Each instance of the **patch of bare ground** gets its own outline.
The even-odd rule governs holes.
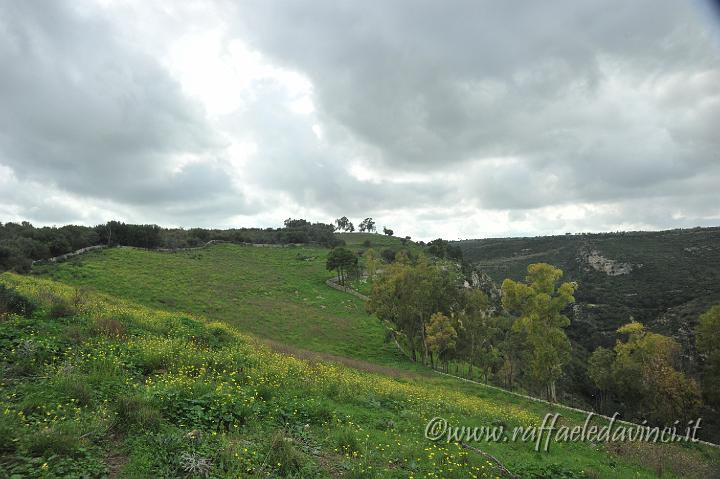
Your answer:
[[[128,460],[127,456],[122,450],[120,441],[117,437],[113,437],[111,440],[109,453],[106,459],[106,463],[108,467],[108,478],[113,479],[118,477]]]

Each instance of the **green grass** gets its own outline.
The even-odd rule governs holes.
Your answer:
[[[242,246],[227,244],[213,246],[202,250],[178,253],[160,253],[128,248],[116,248],[89,253],[57,265],[45,265],[35,270],[56,280],[106,293],[152,307],[199,314],[221,321],[258,336],[305,349],[388,365],[404,363],[404,358],[391,343],[385,342],[385,330],[376,318],[368,315],[361,300],[326,286],[325,281],[334,275],[325,269],[325,261],[328,250],[321,248],[286,248]]]
[[[389,249],[396,251],[403,249],[407,249],[415,253],[422,251],[422,247],[411,240],[403,243],[405,240],[399,237],[391,236],[375,233],[366,233],[355,232],[351,233],[336,233],[337,236],[345,242],[345,247],[354,250],[363,251],[371,247],[379,252],[385,249]],[[366,246],[366,242],[369,242],[370,246]]]
[[[185,313],[156,310],[104,295],[82,294],[60,283],[3,273],[0,280],[40,305],[30,318],[8,315],[0,323],[0,477],[282,477],[315,478],[500,477],[498,470],[481,455],[444,442],[431,442],[422,435],[427,421],[434,416],[446,417],[452,424],[520,426],[536,425],[553,408],[496,391],[442,378],[432,379],[412,374],[394,378],[321,362],[308,362],[271,352],[234,328]],[[653,478],[661,471],[666,478],[711,477],[718,469],[718,452],[698,445],[668,446],[554,443],[548,452],[534,452],[532,443],[476,443],[522,478]],[[564,412],[568,424],[579,424],[581,416]],[[51,314],[57,304],[64,304],[63,315]]]

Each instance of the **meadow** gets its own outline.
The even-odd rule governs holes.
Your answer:
[[[328,249],[316,247],[259,247],[222,244],[203,249],[174,253],[161,253],[131,248],[114,248],[85,254],[63,263],[43,265],[33,271],[62,282],[128,299],[146,306],[203,315],[236,327],[245,332],[277,342],[313,351],[386,365],[407,365],[404,356],[386,338],[385,328],[377,319],[367,314],[362,301],[348,294],[329,288],[324,282],[335,275],[324,268]],[[380,235],[368,235],[381,239]]]
[[[365,372],[332,363],[302,360],[274,352],[226,322],[211,321],[200,315],[150,308],[116,297],[79,290],[57,282],[6,273],[0,276],[0,283],[34,302],[38,309],[26,315],[5,314],[0,324],[2,374],[0,404],[0,477],[203,477],[496,478],[502,475],[491,460],[459,445],[428,441],[422,434],[428,419],[440,415],[455,424],[521,426],[538,424],[550,408],[496,391],[445,379],[410,374],[394,377]],[[718,470],[718,451],[697,445],[676,445],[556,443],[546,452],[534,452],[532,443],[479,443],[475,445],[499,459],[520,478],[633,477],[712,477]],[[581,416],[561,411],[569,424],[579,423]]]

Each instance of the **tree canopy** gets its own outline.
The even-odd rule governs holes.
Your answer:
[[[355,228],[352,222],[345,216],[342,217],[335,220],[336,228],[337,231],[354,232]]]
[[[716,406],[720,406],[720,305],[715,305],[699,317],[699,326],[698,324],[696,338],[698,351],[704,356],[703,381],[703,390],[708,402]]]
[[[513,329],[526,333],[532,354],[530,365],[535,379],[546,388],[548,397],[556,402],[556,383],[562,373],[562,367],[570,359],[570,343],[564,331],[570,323],[570,319],[561,312],[574,301],[573,294],[577,285],[569,282],[562,283],[558,288],[557,284],[563,274],[561,270],[545,263],[529,264],[525,283],[506,279],[502,285],[502,304],[506,311],[517,316]]]
[[[328,253],[326,264],[328,270],[337,272],[339,282],[344,285],[348,273],[351,272],[357,268],[358,262],[358,257],[351,251],[343,247],[336,247]]]
[[[371,217],[368,217],[363,220],[359,225],[359,231],[364,232],[375,232],[376,228],[375,223]]]

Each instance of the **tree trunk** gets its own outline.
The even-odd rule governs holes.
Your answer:
[[[421,317],[421,337],[423,345],[423,364],[427,364],[428,354],[428,350],[425,333],[424,322]]]

